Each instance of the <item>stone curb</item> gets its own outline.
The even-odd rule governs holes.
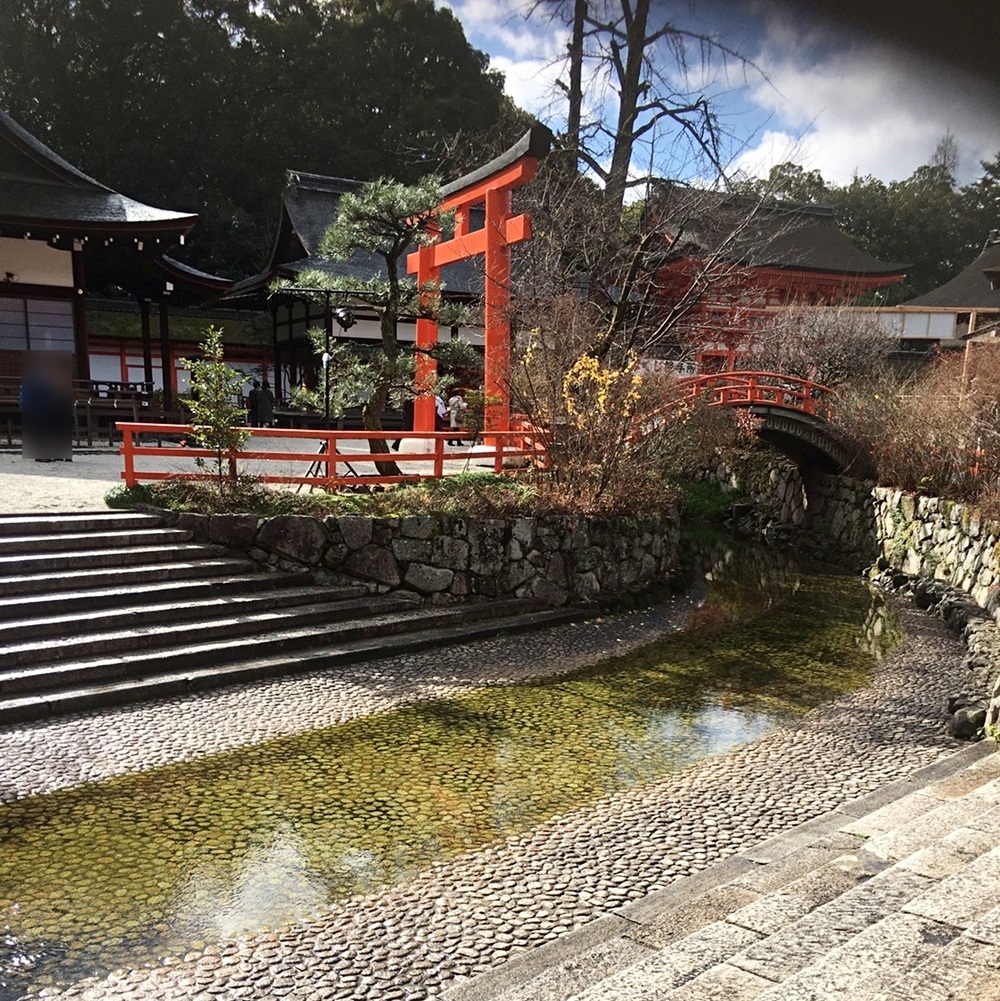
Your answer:
[[[893,781],[875,791],[843,803],[837,807],[730,857],[717,861],[701,872],[680,879],[636,901],[626,904],[554,941],[514,957],[494,969],[445,990],[442,996],[448,1001],[492,1001],[508,990],[524,986],[541,973],[579,957],[600,945],[608,945],[638,926],[648,923],[667,910],[728,882],[762,865],[787,856],[820,836],[833,833],[846,822],[861,818],[931,783],[953,775],[992,753],[1000,753],[992,742],[984,741],[963,748],[915,771],[911,776]]]

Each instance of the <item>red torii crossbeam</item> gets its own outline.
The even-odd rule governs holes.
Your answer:
[[[439,282],[442,267],[484,254],[484,333],[485,355],[484,393],[496,401],[486,408],[485,431],[510,431],[510,246],[531,238],[531,219],[526,215],[513,216],[511,191],[534,178],[539,160],[548,153],[552,138],[548,129],[537,124],[513,147],[483,167],[445,186],[440,211],[456,213],[454,236],[420,248],[407,257],[407,273],[415,274],[419,285]],[[434,398],[424,391],[415,401],[414,424],[415,431],[434,431]],[[426,317],[416,320],[416,348],[430,349],[438,342],[438,318]],[[425,353],[417,352],[416,383],[420,388],[433,385],[437,363]],[[472,231],[470,227],[473,210],[484,207],[485,225]]]

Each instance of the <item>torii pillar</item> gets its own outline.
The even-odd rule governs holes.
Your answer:
[[[484,289],[485,395],[495,401],[486,407],[484,431],[510,431],[510,366],[511,344],[510,311],[510,246],[531,238],[531,219],[526,215],[512,216],[512,190],[531,180],[537,172],[538,161],[548,153],[552,139],[551,131],[537,124],[516,145],[486,165],[445,186],[440,212],[455,212],[454,237],[422,247],[407,257],[407,272],[416,275],[418,284],[437,283],[443,266],[481,254],[484,258]],[[433,395],[427,391],[436,379],[436,362],[426,354],[418,352],[416,364],[416,386],[421,391],[414,402],[414,431],[433,432],[435,409]],[[438,318],[427,317],[416,320],[416,345],[418,349],[430,349],[438,342]],[[484,207],[485,222],[482,228],[470,230],[472,210]]]

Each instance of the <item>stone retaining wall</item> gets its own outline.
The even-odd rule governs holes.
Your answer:
[[[317,518],[305,516],[208,515],[183,513],[170,515],[170,522],[193,532],[197,540],[220,543],[246,552],[253,561],[278,569],[310,569],[320,581],[365,585],[373,594],[408,590],[433,603],[533,596],[554,605],[585,602],[641,589],[663,579],[677,566],[678,530],[676,515],[608,519],[561,517],[469,520],[442,516],[416,516],[390,520],[357,516]]]
[[[741,474],[740,466],[718,468],[707,473],[725,488],[747,494],[766,532],[776,526],[786,530],[805,530],[812,545],[876,568],[884,584],[910,589],[918,603],[946,619],[963,637],[968,645],[966,690],[956,695],[952,707],[959,730],[985,725],[995,735],[1000,729],[1000,527],[984,524],[976,508],[939,498],[922,496],[843,476],[803,475],[792,463],[781,460],[772,463],[766,476]]]

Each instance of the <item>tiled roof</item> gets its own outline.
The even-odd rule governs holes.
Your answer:
[[[718,254],[721,259],[754,266],[862,276],[900,275],[907,270],[907,264],[880,261],[855,245],[839,226],[832,208],[778,201],[764,201],[751,197],[685,188],[663,183],[656,194],[652,219],[674,241],[674,251],[701,255]]]
[[[235,283],[226,295],[226,299],[242,298],[264,292],[275,278],[294,276],[308,270],[324,271],[349,288],[351,284],[385,276],[385,262],[379,255],[358,251],[345,260],[332,260],[319,254],[319,248],[326,231],[335,222],[340,196],[361,187],[361,181],[295,171],[287,171],[278,234],[268,263],[260,273]],[[459,262],[442,269],[442,285],[446,293],[458,295],[475,295],[481,292],[483,283],[481,263],[474,261]],[[405,254],[399,268],[401,277],[405,277]]]
[[[339,199],[343,194],[357,190],[362,181],[290,170],[286,174],[278,232],[269,262],[260,273],[233,284],[225,299],[247,299],[265,292],[275,277],[290,277],[312,269],[324,271],[349,288],[350,284],[384,276],[385,262],[377,255],[357,251],[346,260],[334,261],[320,255],[319,250],[323,237],[336,218]],[[553,137],[547,128],[537,124],[506,152],[478,169],[444,186],[443,192],[446,196],[474,184],[526,156],[541,158],[547,154]],[[441,269],[441,283],[445,295],[474,296],[481,294],[484,284],[482,262],[474,259],[456,262]],[[477,213],[472,211],[471,225],[474,230],[477,225]],[[400,262],[401,277],[405,274],[405,256]]]
[[[58,155],[0,111],[0,222],[62,226],[74,230],[85,230],[90,227],[104,231],[124,229],[131,233],[147,229],[186,232],[194,225],[197,215],[160,209],[129,198],[88,176]]]
[[[935,289],[909,301],[904,305],[966,309],[985,308],[1000,309],[1000,289],[994,290],[989,277],[983,272],[1000,270],[1000,241],[986,247],[972,263],[952,279]]]

